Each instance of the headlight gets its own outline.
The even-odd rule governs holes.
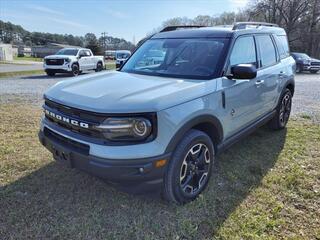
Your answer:
[[[66,58],[65,61],[67,63],[69,63],[71,60],[72,59]]]
[[[116,117],[114,118],[112,117],[107,119],[100,125],[95,127],[102,132],[105,137],[109,140],[114,141],[138,141],[147,139],[151,135],[152,131],[152,125],[150,120],[146,118],[140,117],[132,117],[126,118]]]

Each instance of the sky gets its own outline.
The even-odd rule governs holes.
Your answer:
[[[132,42],[135,38],[136,43],[154,29],[159,27],[166,20],[175,17],[186,17],[193,18],[199,15],[207,15],[214,16],[226,11],[236,11],[246,5],[249,0],[0,0],[0,20],[7,21],[20,25],[28,31],[37,31],[63,34],[84,35],[89,32],[95,33],[99,37],[102,32],[107,32],[107,36],[120,37]]]

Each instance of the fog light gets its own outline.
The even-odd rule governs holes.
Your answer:
[[[165,165],[167,161],[166,159],[161,159],[163,160],[158,160],[155,162],[155,166],[156,168],[160,168],[164,166],[165,166]]]

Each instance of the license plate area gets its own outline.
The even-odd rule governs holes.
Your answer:
[[[71,152],[67,150],[60,147],[54,146],[52,146],[52,151],[54,159],[58,162],[63,163],[61,164],[68,166],[66,167],[72,168],[73,166],[71,156]]]

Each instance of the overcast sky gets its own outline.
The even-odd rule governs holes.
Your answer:
[[[226,11],[235,11],[245,6],[248,0],[145,0],[89,0],[0,0],[0,20],[7,21],[20,25],[29,31],[37,31],[63,34],[68,33],[76,35],[83,35],[88,32],[93,32],[99,37],[103,31],[112,36],[124,38],[130,41],[135,37],[136,42],[138,41],[155,28],[159,27],[165,20],[175,17],[187,17],[192,18],[198,15],[216,15]]]

